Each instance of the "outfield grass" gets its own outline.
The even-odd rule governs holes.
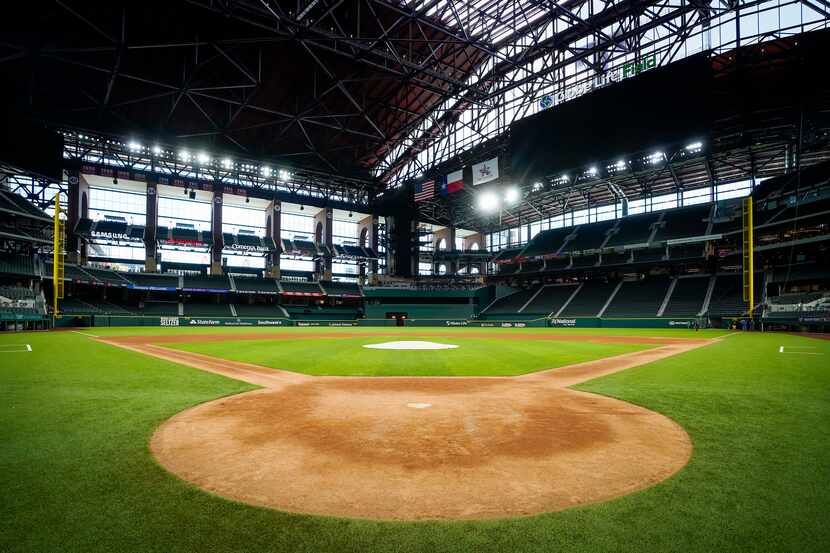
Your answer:
[[[653,488],[609,502],[530,518],[481,522],[437,523],[383,523],[291,515],[237,504],[202,492],[166,473],[150,457],[146,442],[158,423],[190,405],[252,388],[246,384],[98,343],[73,333],[0,335],[0,344],[31,343],[32,353],[0,353],[0,552],[191,552],[336,551],[340,552],[445,551],[535,552],[540,551],[703,551],[826,551],[830,532],[826,523],[830,504],[830,342],[784,335],[736,335],[714,345],[583,384],[579,388],[618,397],[664,413],[685,426],[696,447],[690,464],[675,476]],[[805,351],[824,355],[779,354],[779,346],[813,348]]]
[[[439,340],[443,343],[458,345],[457,349],[441,350],[403,351],[367,349],[364,345],[381,343],[398,339],[386,337],[315,338],[304,335],[295,340],[256,340],[165,344],[166,347],[275,368],[315,375],[344,376],[510,376],[648,349],[655,346],[639,344],[605,344],[582,341],[554,341],[481,338],[466,338],[457,332],[451,335],[433,335],[417,331],[405,337],[409,340]]]

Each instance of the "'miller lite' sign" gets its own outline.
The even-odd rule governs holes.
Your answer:
[[[541,97],[538,102],[541,109],[547,109],[553,106],[573,99],[588,93],[595,89],[604,87],[612,83],[620,81],[655,67],[657,63],[656,53],[646,57],[640,62],[633,62],[625,64],[620,68],[608,72],[602,75],[598,75],[589,81],[576,85],[555,94],[548,94]]]

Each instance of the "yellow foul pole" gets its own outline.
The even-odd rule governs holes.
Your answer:
[[[743,241],[742,247],[743,269],[743,301],[747,303],[749,308],[748,311],[750,317],[754,316],[754,300],[755,296],[754,291],[754,241],[753,208],[752,197],[750,196],[743,201],[743,212],[742,217],[743,229],[742,233]]]
[[[65,226],[64,222],[60,217],[61,211],[59,193],[56,193],[54,202],[53,243],[53,273],[52,277],[53,285],[53,318],[59,317],[59,299],[64,298],[64,271],[65,241],[64,232]]]

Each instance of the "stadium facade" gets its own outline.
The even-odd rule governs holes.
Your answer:
[[[195,132],[155,132],[146,123],[130,129],[134,105],[157,100],[151,93],[92,115],[72,106],[62,112],[53,95],[44,92],[25,109],[18,89],[8,90],[8,119],[15,124],[5,138],[2,171],[2,311],[4,328],[82,325],[262,325],[727,326],[742,320],[774,327],[825,328],[830,324],[828,237],[830,233],[830,93],[822,76],[830,39],[819,8],[798,3],[755,2],[720,8],[667,4],[633,19],[633,6],[550,13],[537,7],[503,26],[490,25],[487,39],[465,41],[466,62],[444,72],[421,60],[419,76],[407,84],[425,94],[420,109],[399,102],[388,111],[409,113],[386,126],[334,76],[336,66],[315,58],[362,122],[355,128],[321,105],[285,126],[282,133],[300,133],[307,149],[288,163],[289,144],[277,142],[280,152],[257,155],[256,136],[210,131],[211,143]],[[241,114],[251,100],[204,96],[232,85],[180,87],[168,121],[184,97],[209,121],[219,120],[205,103],[235,104]],[[401,5],[398,14],[447,34],[442,43],[450,49],[456,34],[431,7],[410,13]],[[214,53],[260,86],[249,57],[218,41]],[[57,48],[44,54],[68,76],[97,67]],[[329,151],[340,152],[352,136],[357,165],[322,152],[316,132],[337,132]],[[312,37],[299,45],[313,54],[318,47],[343,64],[345,45]],[[241,30],[265,15],[244,2],[229,17]],[[55,254],[55,197],[66,229],[61,262]],[[109,82],[123,79],[159,85],[159,80],[113,71]],[[60,280],[63,290],[57,313],[50,309]],[[268,127],[270,122],[249,119],[245,131]],[[353,63],[380,62],[374,50]],[[211,3],[192,3],[211,17]],[[148,117],[158,117],[157,106],[147,104]],[[551,49],[567,37],[572,48]],[[672,39],[659,31],[674,24]],[[464,28],[468,38],[484,32]]]

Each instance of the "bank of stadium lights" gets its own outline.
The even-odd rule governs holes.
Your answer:
[[[162,154],[162,148],[158,145],[154,145],[152,148],[152,153],[157,156]]]
[[[598,170],[596,166],[591,166],[586,170],[585,174],[590,177],[594,177],[598,175]]]
[[[233,164],[232,160],[229,158],[224,158],[222,161],[222,167],[225,169],[231,169]]]
[[[197,155],[197,159],[198,163],[202,165],[206,165],[210,163],[211,159],[209,155],[205,152],[199,152]]]
[[[544,183],[540,181],[537,181],[532,184],[532,192],[538,192],[544,189]]]
[[[142,145],[138,142],[134,141],[130,141],[128,144],[128,149],[133,152],[137,152],[141,150],[142,149]]]
[[[684,147],[687,153],[693,154],[701,152],[703,148],[703,142],[697,141],[689,144]]]
[[[660,163],[665,160],[665,155],[663,151],[658,151],[646,156],[645,161],[651,164],[656,164]]]
[[[261,171],[262,176],[267,177],[271,176],[272,172],[270,167],[266,165],[267,166],[262,166]]]
[[[627,167],[626,161],[620,160],[615,163],[609,164],[606,168],[609,174],[615,174],[625,170]]]
[[[486,213],[491,213],[497,211],[499,208],[500,204],[498,195],[495,192],[490,191],[486,192],[482,192],[478,197],[478,206],[480,210]]]
[[[278,173],[278,178],[283,181],[287,181],[290,179],[291,175],[292,174],[288,171],[283,169],[280,169]]]
[[[481,192],[478,196],[477,201],[479,210],[485,213],[492,213],[497,211],[504,205],[515,205],[521,200],[521,192],[519,188],[515,187],[510,187],[500,194],[493,190]]]
[[[185,149],[184,149],[179,152],[179,157],[181,161],[186,162],[186,163],[191,161],[191,155],[189,151]]]
[[[504,199],[506,204],[511,205],[515,204],[519,201],[520,197],[520,192],[518,188],[513,187],[506,190],[504,194]]]

